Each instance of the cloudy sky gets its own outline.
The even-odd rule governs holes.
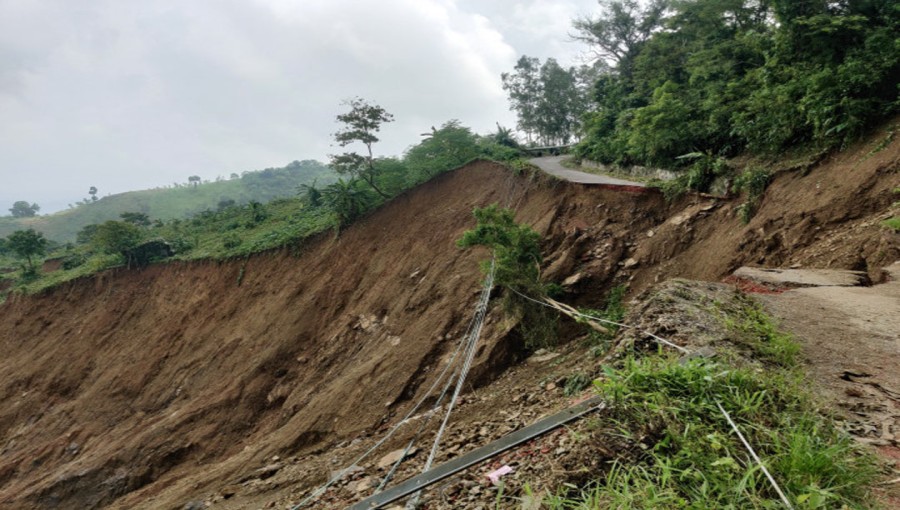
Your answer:
[[[454,118],[482,133],[493,131],[496,122],[509,126],[516,124],[501,86],[499,73],[511,70],[520,54],[577,63],[585,48],[568,39],[572,17],[594,13],[596,0],[107,0],[0,0],[0,214],[18,200],[40,203],[43,214],[61,209],[86,196],[89,186],[98,186],[101,195],[182,182],[195,173],[205,179],[307,159],[323,160],[338,149],[330,146],[342,100],[358,95],[379,104],[395,115],[396,121],[383,129],[379,155],[399,155],[429,128]]]

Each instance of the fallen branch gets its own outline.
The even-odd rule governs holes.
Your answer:
[[[609,329],[592,320],[587,318],[576,309],[566,304],[559,302],[548,297],[544,297],[543,299],[548,305],[578,322],[583,322],[596,331],[605,334],[609,334],[612,332]]]

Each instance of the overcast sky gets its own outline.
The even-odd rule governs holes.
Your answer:
[[[206,179],[308,159],[324,160],[338,149],[330,146],[342,100],[358,95],[386,108],[397,120],[382,130],[382,141],[376,148],[379,155],[398,155],[420,139],[418,134],[453,118],[483,134],[494,130],[496,121],[508,127],[516,124],[500,83],[500,73],[511,70],[518,56],[555,57],[564,64],[576,63],[586,48],[568,40],[572,17],[595,13],[596,0],[39,0],[0,0],[0,215],[18,199],[38,203],[47,214],[87,196],[89,186],[98,186],[101,195],[183,182],[194,173]]]

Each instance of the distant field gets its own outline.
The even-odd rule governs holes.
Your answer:
[[[314,180],[320,185],[336,181],[336,175],[325,165],[317,161],[307,160],[300,162],[296,161],[282,168],[274,168],[244,173],[241,177],[229,180],[146,190],[128,192],[105,197],[95,202],[52,214],[27,218],[0,217],[0,237],[4,237],[16,230],[31,228],[44,233],[47,238],[59,242],[70,242],[74,240],[77,232],[87,225],[118,219],[122,212],[138,212],[146,214],[153,220],[167,220],[190,217],[206,210],[216,210],[223,201],[233,200],[235,204],[244,204],[252,201],[267,202],[273,199],[296,195],[301,184],[311,184]]]

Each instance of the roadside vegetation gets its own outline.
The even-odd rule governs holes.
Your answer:
[[[717,345],[717,357],[685,359],[676,355],[630,350],[595,382],[596,390],[608,400],[610,412],[601,422],[611,421],[608,435],[629,446],[633,454],[612,462],[583,486],[568,485],[543,497],[544,509],[636,508],[783,508],[778,494],[730,426],[719,406],[727,411],[795,508],[870,508],[874,505],[870,491],[878,475],[877,461],[821,413],[806,387],[797,361],[798,347],[791,337],[779,332],[771,320],[751,298],[737,297],[735,307],[722,308],[714,312],[731,336],[731,345]]]
[[[57,242],[33,229],[18,229],[0,240],[0,297],[13,290],[31,293],[112,267],[138,267],[160,260],[224,259],[243,256],[269,249],[299,245],[305,239],[332,229],[337,236],[346,227],[386,201],[412,187],[475,159],[492,159],[520,169],[518,144],[508,131],[501,128],[494,135],[479,136],[453,119],[432,132],[422,142],[410,148],[402,158],[374,157],[379,127],[393,118],[379,107],[357,98],[346,102],[349,111],[338,116],[343,128],[334,136],[339,145],[351,150],[333,157],[329,168],[317,162],[304,162],[239,177],[235,181],[249,181],[265,196],[281,196],[270,201],[221,198],[213,205],[187,216],[161,218],[139,210],[124,211],[111,218],[105,216],[115,208],[106,207],[101,217],[106,219],[80,227],[70,242]],[[190,196],[197,194],[206,198],[190,202],[198,204],[215,198],[232,181],[204,184],[198,182],[178,189],[133,193],[159,193],[182,205],[173,209],[184,212],[187,202],[179,202],[181,195]],[[105,206],[106,199],[88,200],[75,210],[89,210]],[[37,246],[30,250],[22,248],[22,239],[38,236]],[[46,259],[51,260],[44,271],[40,265]]]
[[[670,199],[690,190],[709,192],[716,181],[726,186],[720,192],[748,193],[740,215],[748,222],[769,180],[725,163],[739,154],[764,159],[790,151],[820,154],[845,147],[897,112],[900,59],[896,35],[900,29],[900,7],[892,0],[851,1],[741,0],[600,0],[597,14],[573,19],[572,36],[585,44],[592,64],[563,69],[551,58],[544,62],[522,55],[513,71],[502,76],[511,107],[518,113],[518,128],[539,144],[576,142],[574,157],[621,169],[639,166],[675,170],[681,175],[673,181],[656,183]],[[729,180],[744,187],[727,189]]]

